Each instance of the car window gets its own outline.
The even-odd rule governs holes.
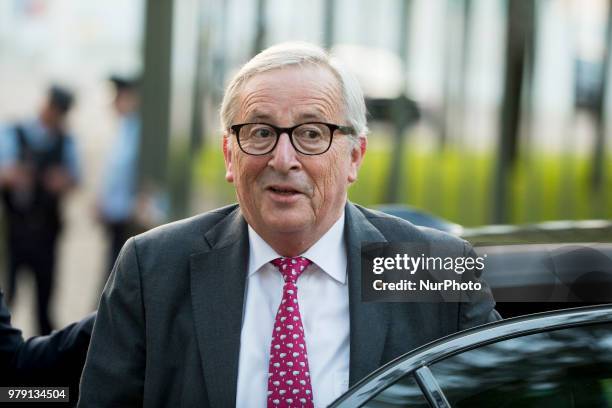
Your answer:
[[[420,408],[429,407],[428,402],[411,374],[403,377],[397,382],[377,395],[375,398],[367,402],[363,407],[374,408],[397,408],[401,407]]]
[[[459,354],[432,365],[430,369],[448,400],[453,407],[599,407],[612,407],[612,323],[545,332],[502,341]]]

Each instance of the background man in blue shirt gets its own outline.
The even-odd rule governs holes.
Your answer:
[[[48,308],[53,286],[56,256],[57,239],[62,228],[62,222],[60,209],[62,200],[76,184],[79,178],[79,165],[74,139],[67,133],[65,121],[74,99],[68,90],[53,85],[49,90],[47,98],[38,116],[34,119],[7,126],[0,131],[0,188],[7,221],[8,267],[9,282],[8,291],[9,302],[15,297],[17,272],[22,267],[30,268],[34,273],[37,286],[37,309],[40,334],[48,334],[52,329]]]
[[[102,187],[98,196],[97,209],[98,217],[104,225],[109,239],[109,251],[107,263],[107,274],[110,272],[122,246],[129,237],[134,234],[134,212],[136,204],[138,155],[141,125],[138,112],[140,103],[137,79],[112,76],[110,79],[114,86],[116,92],[113,106],[119,117],[119,129],[107,159]]]

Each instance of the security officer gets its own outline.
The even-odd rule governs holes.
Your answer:
[[[140,140],[141,124],[139,114],[140,99],[138,86],[139,82],[138,78],[123,77],[115,75],[110,78],[115,90],[115,97],[113,105],[119,119],[119,129],[106,162],[106,166],[102,186],[97,198],[97,212],[98,218],[104,226],[109,239],[109,253],[107,258],[106,273],[105,278],[109,274],[123,245],[128,238],[138,232],[136,221],[138,152]]]
[[[8,294],[9,301],[14,301],[18,269],[22,267],[30,268],[34,274],[37,286],[37,310],[40,334],[48,334],[53,330],[48,311],[53,285],[56,257],[57,239],[62,228],[60,205],[63,198],[76,184],[79,178],[76,148],[73,138],[66,132],[65,121],[74,99],[72,94],[67,90],[54,85],[49,91],[45,102],[37,118],[7,127],[0,133],[0,188],[4,204],[7,230],[9,283]]]

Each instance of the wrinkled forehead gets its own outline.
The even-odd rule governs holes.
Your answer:
[[[324,66],[309,64],[303,65],[293,65],[274,69],[257,74],[245,81],[238,96],[238,121],[282,121],[287,123],[276,123],[289,125],[304,120],[333,121],[339,120],[343,111],[341,86],[338,78],[332,70]]]

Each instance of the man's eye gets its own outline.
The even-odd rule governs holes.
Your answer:
[[[306,139],[311,139],[309,140],[318,139],[322,137],[321,132],[316,129],[305,129],[302,133],[301,131],[301,136]]]
[[[251,133],[253,137],[260,138],[268,138],[273,136],[273,132],[268,128],[257,128],[259,129],[254,129]]]

